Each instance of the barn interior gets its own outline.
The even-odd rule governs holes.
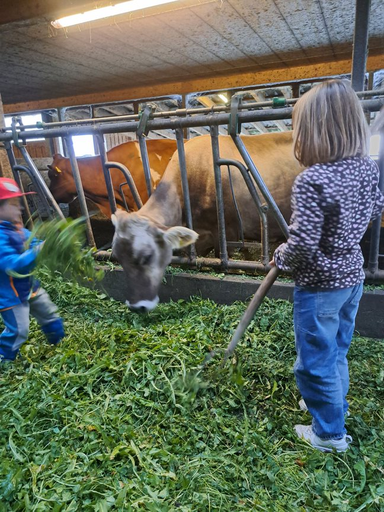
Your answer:
[[[345,353],[353,322],[345,322],[347,334],[337,327],[343,360],[334,342],[331,356],[323,347],[317,350],[308,398],[297,385],[293,368],[301,361],[293,324],[294,283],[290,274],[279,275],[269,263],[268,230],[262,232],[261,241],[227,238],[220,230],[220,255],[196,256],[194,244],[187,253],[175,257],[160,278],[157,301],[145,296],[135,311],[128,299],[133,284],[110,254],[114,226],[86,193],[80,164],[98,155],[87,181],[94,191],[96,174],[104,180],[105,204],[114,212],[117,194],[108,190],[108,152],[128,144],[137,147],[141,182],[148,188],[147,150],[151,142],[178,142],[179,155],[185,146],[208,140],[213,148],[198,154],[214,158],[214,175],[240,171],[258,186],[257,174],[239,148],[234,159],[244,167],[219,166],[218,138],[223,135],[232,143],[242,136],[269,138],[291,136],[292,104],[315,84],[336,76],[348,79],[358,93],[371,128],[384,104],[384,0],[75,0],[0,0],[0,177],[14,177],[25,191],[38,191],[25,201],[25,225],[33,228],[30,218],[66,222],[66,216],[83,216],[87,240],[76,244],[75,256],[87,254],[90,268],[105,271],[103,282],[82,281],[54,268],[59,259],[63,268],[71,256],[53,236],[49,239],[51,272],[44,266],[35,273],[64,321],[65,337],[59,344],[51,344],[37,321],[32,318],[15,361],[5,361],[0,349],[0,512],[384,512],[384,286],[384,220],[375,220],[363,240],[366,280],[346,365]],[[311,431],[311,413],[317,406],[333,422],[332,400],[336,392],[339,429],[334,441],[348,440],[347,451],[323,453],[297,435],[297,424]],[[56,202],[47,169],[57,153],[66,156],[78,199]],[[65,27],[63,18],[91,11],[94,18],[105,8],[124,3],[129,11]],[[372,157],[379,162],[384,192],[384,125],[372,146]],[[324,300],[317,291],[324,323],[336,325],[328,289]],[[325,374],[340,373],[337,387],[329,378],[316,398],[314,388],[322,386],[320,366]],[[135,276],[146,293],[147,273],[140,270],[151,261],[151,253]],[[222,214],[217,187],[210,197]],[[261,195],[260,218],[271,203]],[[349,304],[348,320],[356,310],[356,294]],[[50,175],[59,178],[65,168],[59,163]],[[229,247],[248,250],[248,258],[239,249],[234,257],[227,254]],[[349,390],[341,405],[340,379]],[[304,309],[317,313],[317,307],[303,299]],[[0,311],[0,334],[3,330],[3,313],[13,315],[9,308]],[[315,345],[315,333],[307,331],[309,340]],[[143,315],[148,303],[156,308]],[[0,261],[6,252],[0,242]]]

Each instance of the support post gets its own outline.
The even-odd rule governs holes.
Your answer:
[[[352,67],[352,75],[351,80],[353,89],[356,91],[364,91],[364,85],[367,59],[368,53],[368,33],[370,8],[371,0],[356,0],[354,37],[353,44]]]

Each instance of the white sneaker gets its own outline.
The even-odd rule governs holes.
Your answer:
[[[352,437],[349,435],[345,435],[340,439],[323,439],[317,436],[313,431],[311,425],[295,425],[295,431],[298,437],[307,441],[315,448],[323,452],[332,452],[334,449],[337,452],[345,452],[349,447],[349,445],[352,441]]]
[[[305,399],[301,399],[298,404],[301,411],[306,412],[308,411],[307,405],[306,404],[304,400]],[[347,412],[345,414],[346,417],[348,417],[350,416],[350,412],[348,409]]]
[[[307,412],[308,410],[307,406],[304,400],[305,399],[301,399],[298,404],[301,411]]]

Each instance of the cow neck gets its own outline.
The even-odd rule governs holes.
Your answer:
[[[173,226],[180,225],[182,221],[180,195],[179,191],[178,180],[166,179],[163,178],[154,192],[144,206],[137,212],[142,216],[149,219],[159,226],[165,226],[169,227]]]

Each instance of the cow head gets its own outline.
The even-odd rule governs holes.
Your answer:
[[[159,300],[158,293],[166,266],[171,262],[173,249],[184,247],[195,242],[198,236],[196,232],[181,226],[168,228],[158,225],[151,220],[136,213],[128,213],[118,209],[112,216],[112,221],[115,227],[115,233],[112,248],[114,255],[122,266],[127,279],[128,285],[126,303],[129,308],[136,311],[146,312],[155,308]]]
[[[50,180],[49,188],[53,196],[58,203],[69,203],[73,201],[77,195],[77,191],[70,164],[69,159],[64,157],[60,154],[55,154],[53,158],[52,164],[48,165],[48,176]]]

